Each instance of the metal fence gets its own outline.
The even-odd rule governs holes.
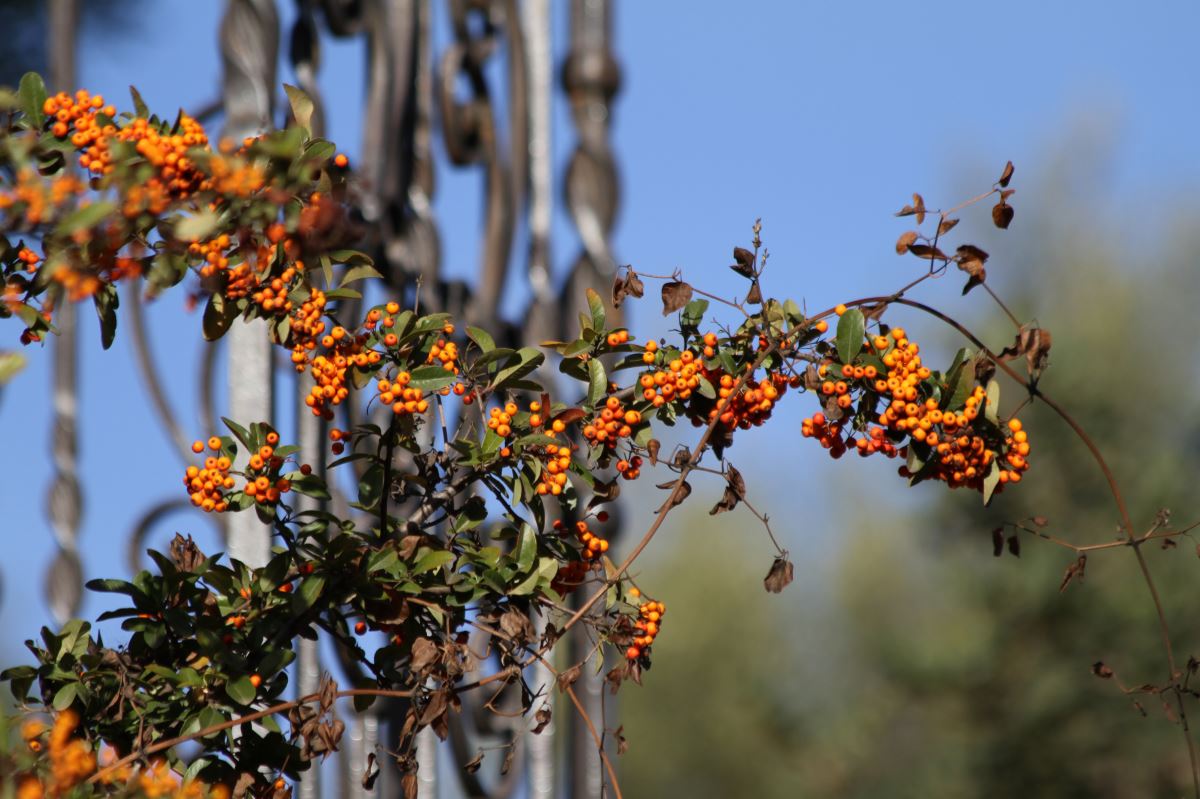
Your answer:
[[[314,134],[323,132],[320,42],[324,36],[363,38],[366,52],[361,156],[355,166],[359,189],[354,211],[367,235],[360,247],[373,255],[392,296],[420,296],[421,307],[451,312],[462,322],[490,329],[514,348],[564,336],[586,287],[608,284],[615,266],[609,242],[618,203],[617,167],[608,141],[611,105],[621,79],[613,50],[610,0],[445,0],[452,38],[435,53],[433,0],[295,0],[295,22],[283,32],[275,0],[227,0],[218,32],[223,68],[220,101],[207,111],[229,136],[240,138],[282,123],[281,82],[291,80],[309,93],[315,103]],[[601,796],[600,757],[580,723],[566,711],[539,735],[528,735],[530,719],[497,717],[466,698],[445,744],[426,731],[418,750],[421,797]],[[64,306],[57,317],[61,333],[53,345],[53,476],[46,509],[58,548],[47,578],[46,593],[52,613],[61,622],[77,611],[83,587],[78,533],[82,498],[77,466],[79,396],[74,313]],[[267,334],[257,325],[237,325],[197,363],[205,397],[199,427],[213,430],[217,405],[235,420],[274,419],[283,402],[301,407],[302,392],[270,388],[290,382],[275,379]],[[439,227],[433,213],[435,175],[447,166],[482,173],[484,218],[477,278],[469,284],[443,277]],[[335,764],[312,771],[296,789],[302,799],[324,796],[397,795],[400,784],[386,768],[371,792],[361,786],[369,752],[388,745],[389,728],[403,713],[381,703],[364,715],[345,707],[347,734]],[[166,433],[186,459],[187,440],[150,353],[136,287],[124,297],[144,386]],[[49,0],[51,85],[55,90],[74,87],[78,0]],[[223,523],[227,553],[250,564],[266,563],[270,532],[251,514],[236,514]],[[578,238],[578,252],[557,280],[550,262],[552,221],[559,186]],[[551,144],[551,114],[556,97],[569,103],[575,143],[561,180],[555,181]],[[294,679],[297,695],[312,693],[322,670],[345,668],[313,642],[301,641]],[[295,434],[304,462],[321,462],[323,423],[306,412],[297,412]],[[517,753],[507,774],[461,769],[479,747],[499,743]],[[176,505],[170,502],[148,508],[130,538],[131,563],[136,563],[143,541]],[[551,36],[553,15],[569,13],[569,44],[556,85]],[[500,303],[507,288],[522,281],[528,285],[529,305],[515,321],[502,318]],[[583,678],[575,687],[595,718],[608,715],[600,678]],[[228,398],[213,399],[217,346],[228,347]],[[285,42],[292,75],[278,76],[276,65]],[[440,135],[449,165],[435,163],[434,137]],[[549,673],[530,674],[535,683],[550,684]]]

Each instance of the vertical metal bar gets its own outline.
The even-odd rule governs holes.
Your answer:
[[[549,302],[552,295],[550,239],[553,209],[553,189],[551,124],[553,81],[551,36],[552,24],[550,0],[527,0],[521,22],[526,45],[528,112],[529,214],[529,254],[528,279],[536,302]],[[532,682],[535,691],[544,689],[546,700],[551,703],[552,721],[538,735],[527,736],[528,788],[530,798],[555,796],[555,758],[557,733],[554,676],[548,666],[539,662],[533,666]],[[540,633],[545,632],[546,616],[537,618]]]
[[[323,462],[324,449],[322,445],[323,421],[319,416],[315,416],[302,400],[302,392],[296,390],[295,395],[298,456],[301,463],[312,465],[316,473],[324,473]],[[318,641],[301,638],[298,643],[298,653],[296,671],[296,697],[308,696],[319,691],[321,668]],[[298,785],[298,799],[318,799],[321,795],[321,778],[319,760],[303,776]],[[321,504],[318,500],[299,494],[295,499],[296,511],[317,510]]]
[[[82,595],[82,571],[77,549],[82,500],[77,471],[77,383],[78,363],[75,306],[64,299],[56,314],[55,322],[60,331],[54,343],[52,448],[54,467],[54,475],[47,497],[47,510],[58,548],[47,575],[46,594],[52,615],[61,624],[76,613]],[[50,87],[52,91],[71,91],[76,81],[75,41],[78,17],[77,0],[51,0],[48,5],[49,29]]]
[[[611,6],[609,0],[571,0],[570,48],[563,69],[563,82],[570,101],[578,142],[566,174],[566,200],[584,248],[572,270],[564,301],[581,294],[584,287],[595,287],[613,273],[614,263],[609,240],[617,206],[618,185],[615,164],[608,142],[610,103],[619,88],[620,69],[611,51]],[[571,796],[597,799],[605,794],[601,757],[581,718],[576,713],[571,724]],[[582,705],[597,727],[604,724],[606,715],[603,676],[590,671],[574,685]],[[570,642],[577,657],[588,651],[590,644],[581,628],[576,628]]]
[[[279,23],[274,0],[229,0],[221,26],[221,48],[223,64],[223,98],[225,110],[225,134],[236,139],[264,131],[272,126],[279,41]],[[258,321],[249,324],[235,323],[227,334],[229,346],[229,416],[243,424],[271,420],[273,416],[273,375],[271,346],[265,322]],[[230,556],[253,566],[265,564],[269,557],[271,532],[252,514],[240,513],[230,519],[228,549]],[[249,453],[239,453],[239,459],[244,462]]]
[[[438,799],[438,776],[437,772],[438,762],[438,748],[439,740],[430,727],[426,727],[417,736],[416,754],[419,765],[418,775],[417,794],[418,799]]]
[[[529,278],[531,288],[537,300],[548,301],[551,291],[551,263],[550,238],[553,210],[552,144],[552,87],[551,8],[549,0],[528,0],[523,18],[523,28],[527,46],[529,135],[528,148],[530,181],[529,190],[529,229],[530,233]]]

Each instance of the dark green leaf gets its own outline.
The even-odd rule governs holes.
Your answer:
[[[839,358],[843,364],[850,364],[860,352],[864,342],[865,326],[865,319],[861,310],[857,308],[849,308],[838,321],[836,340]]]
[[[28,72],[22,77],[19,85],[18,94],[22,110],[35,128],[40,128],[44,121],[43,106],[47,97],[47,91],[42,77],[34,72]]]
[[[249,675],[245,675],[226,685],[226,692],[230,698],[239,705],[248,706],[254,701],[257,691],[250,679]]]

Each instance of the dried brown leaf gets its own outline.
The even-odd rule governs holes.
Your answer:
[[[617,744],[617,752],[618,756],[622,755],[627,752],[629,747],[623,732],[623,724],[613,731],[613,736],[616,740]]]
[[[615,278],[612,291],[612,302],[614,308],[619,308],[627,296],[631,296],[635,298],[641,298],[644,294],[644,284],[632,267],[626,266],[626,272],[623,277],[619,276]]]
[[[775,558],[763,582],[766,590],[771,593],[779,593],[794,580],[794,567],[791,561],[787,558],[786,553]]]
[[[993,553],[994,557],[998,557],[1002,556],[1004,549],[1004,541],[1003,528],[997,528],[992,530]]]
[[[1028,372],[1035,381],[1045,367],[1052,342],[1050,331],[1040,327],[1027,326],[1018,333],[1013,344],[1000,352],[997,357],[1003,362],[1022,355],[1026,358]]]
[[[745,299],[745,304],[762,304],[763,298],[759,282],[755,279]]]
[[[656,466],[658,462],[658,457],[661,447],[661,442],[653,438],[647,442],[646,447],[647,453],[653,466]]]
[[[914,193],[913,196],[913,207],[915,212],[918,225],[923,224],[926,210],[923,198],[920,194]]]
[[[478,771],[483,761],[485,754],[484,750],[479,750],[474,758],[463,765],[463,769],[469,774],[473,774]]]
[[[1092,665],[1091,670],[1094,675],[1102,679],[1113,679],[1114,673],[1112,669],[1102,661],[1097,661]]]
[[[581,664],[577,664],[560,672],[557,678],[557,684],[560,691],[564,691],[578,680],[582,674]]]
[[[421,674],[427,671],[439,660],[440,654],[439,648],[431,639],[419,637],[412,642],[410,668],[415,673]]]
[[[1014,533],[1008,537],[1007,542],[1008,549],[1011,554],[1016,557],[1020,558],[1020,540],[1017,534]]]
[[[958,247],[954,259],[959,269],[965,272],[970,276],[963,290],[964,295],[977,286],[985,282],[986,276],[984,265],[989,257],[988,253],[973,245],[967,244]]]
[[[533,640],[536,635],[535,629],[526,614],[515,608],[511,608],[502,615],[499,622],[500,629],[518,644],[524,644]]]
[[[930,260],[949,260],[949,258],[938,248],[922,244],[913,244],[907,249],[910,253],[920,258]]]
[[[675,507],[683,503],[691,493],[691,486],[685,479],[679,486],[677,491],[673,492],[666,502],[655,511],[656,514],[661,512],[669,503],[671,508]],[[657,486],[662,489],[669,489],[675,487],[675,482],[669,482]]]
[[[727,465],[726,476],[727,482],[722,499],[710,510],[710,515],[716,515],[734,509],[740,500],[744,499],[745,493],[745,482],[739,471],[731,465]]]
[[[733,251],[733,255],[735,263],[729,267],[738,274],[744,277],[752,279],[755,275],[754,263],[755,259],[754,254],[745,248],[735,247]]]
[[[691,301],[694,289],[687,283],[679,281],[671,281],[663,285],[661,291],[663,306],[663,315],[667,316],[681,309]]]
[[[500,767],[500,775],[507,775],[511,769],[513,764],[516,752],[516,747],[510,745],[508,748],[504,758]]]
[[[1010,159],[1006,164],[998,181],[998,183],[1002,188],[1007,187],[1013,175],[1014,169],[1013,164]]]
[[[541,733],[550,723],[552,718],[552,712],[549,706],[545,705],[535,713],[535,721],[536,723],[531,732],[536,735]]]
[[[1011,223],[1015,213],[1012,206],[1007,204],[1003,199],[992,208],[992,216],[994,224],[999,228],[1003,229],[1007,229]]]
[[[954,218],[945,218],[940,221],[938,229],[938,236],[942,236],[949,232],[958,224],[959,220]]]
[[[902,234],[897,241],[895,247],[896,252],[899,256],[905,254],[910,246],[916,242],[918,237],[918,232],[910,230]]]
[[[1059,592],[1063,594],[1073,579],[1080,582],[1084,581],[1087,558],[1085,554],[1081,554],[1078,558],[1067,567],[1060,585]]]
[[[185,539],[181,534],[176,533],[170,544],[169,551],[173,563],[183,572],[192,572],[205,561],[205,557],[189,534]]]

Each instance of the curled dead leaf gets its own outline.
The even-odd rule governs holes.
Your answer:
[[[918,235],[917,231],[910,230],[902,234],[896,242],[895,248],[897,255],[902,255],[906,253],[909,247],[917,241]]]
[[[745,299],[745,304],[762,304],[763,298],[759,282],[755,279]]]
[[[667,316],[681,309],[691,301],[693,294],[693,288],[688,283],[680,281],[666,282],[662,287],[661,294],[663,305],[663,315]]]
[[[644,284],[632,267],[626,266],[626,272],[624,276],[615,277],[612,293],[613,308],[619,308],[627,296],[631,296],[635,298],[641,298],[644,294]]]
[[[755,275],[754,263],[755,259],[754,254],[750,251],[741,247],[735,247],[733,251],[733,255],[735,263],[729,267],[738,274],[744,277],[752,279]]]
[[[775,558],[763,582],[766,590],[772,593],[779,593],[794,580],[794,566],[785,553]]]
[[[1010,159],[1006,164],[998,181],[999,186],[1003,188],[1007,187],[1013,175],[1014,170],[1014,166]]]
[[[908,252],[920,258],[931,260],[941,260],[945,261],[950,259],[939,249],[930,245],[918,244],[914,244],[908,247]]]
[[[992,208],[992,216],[994,224],[999,228],[1003,229],[1007,229],[1011,223],[1015,213],[1012,206],[1007,204],[1003,199]]]
[[[1083,582],[1084,578],[1087,560],[1086,554],[1080,554],[1078,558],[1067,567],[1060,585],[1059,592],[1063,594],[1073,579]]]

